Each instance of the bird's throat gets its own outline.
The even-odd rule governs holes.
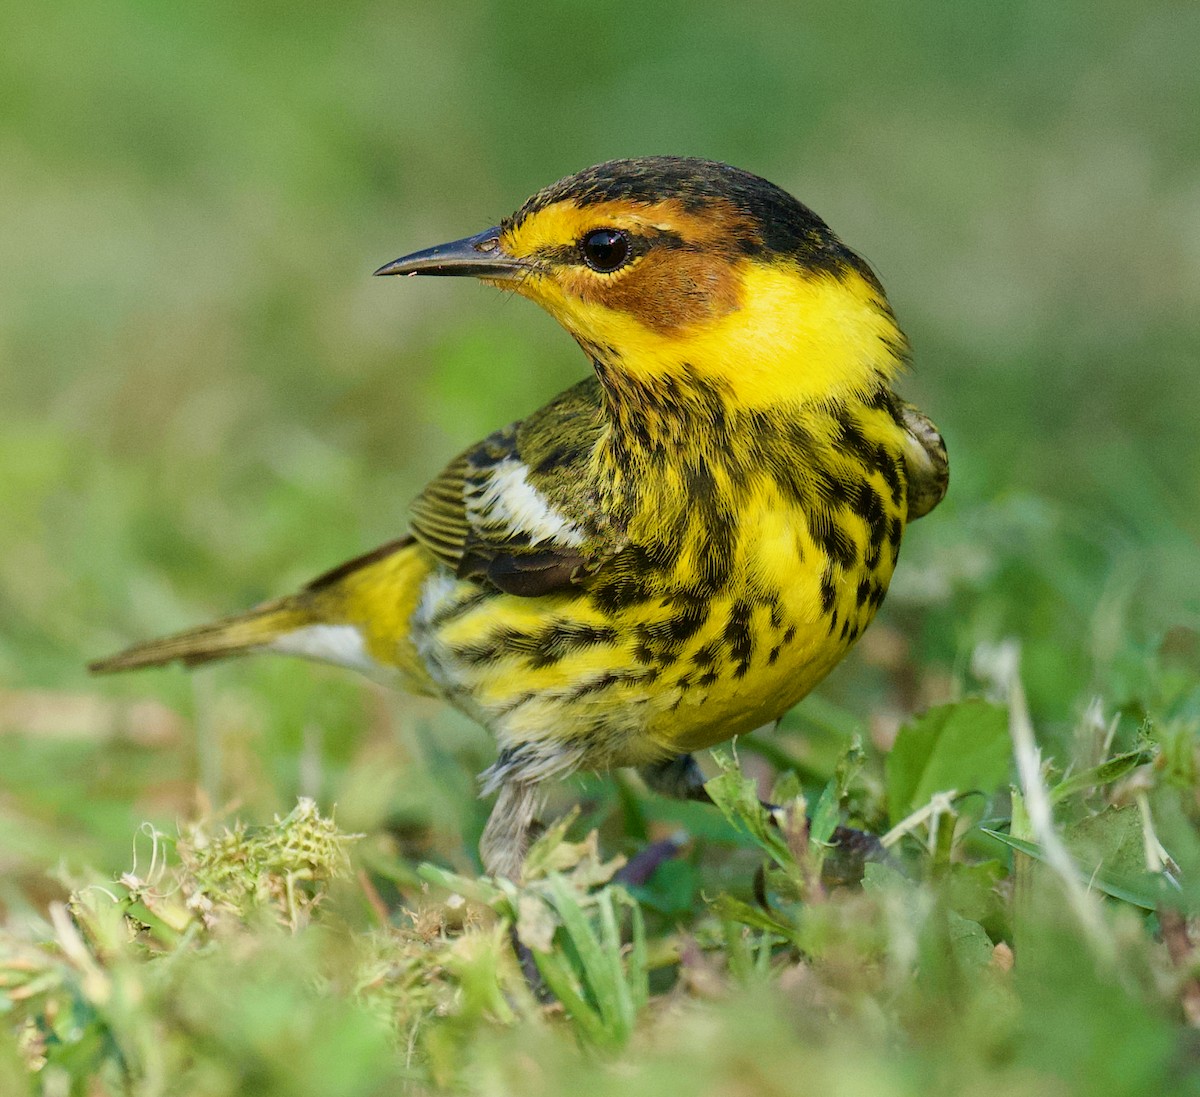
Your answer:
[[[908,345],[877,285],[853,268],[838,273],[803,271],[781,264],[747,264],[742,276],[740,305],[717,320],[666,335],[647,328],[630,315],[596,312],[561,318],[592,361],[603,387],[610,418],[623,429],[637,431],[640,417],[651,435],[701,427],[718,402],[734,410],[764,410],[836,399],[854,400],[891,381],[903,366]]]

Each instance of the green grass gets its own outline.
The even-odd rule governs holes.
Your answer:
[[[560,4],[157,7],[67,0],[50,8],[0,3],[0,960],[0,1093],[271,1094],[678,1092],[1153,1094],[1196,1091],[1196,971],[1183,932],[1198,903],[1197,740],[1200,733],[1200,455],[1195,192],[1200,171],[1196,13],[1171,3],[839,4]],[[107,650],[273,596],[404,529],[406,500],[460,447],[538,405],[587,369],[567,337],[529,304],[458,283],[371,281],[369,271],[400,253],[484,228],[550,179],[607,157],[655,151],[714,156],[760,172],[799,194],[877,266],[916,352],[906,392],[940,423],[952,452],[951,496],[909,533],[889,602],[852,657],[777,729],[736,743],[740,769],[711,768],[724,811],[648,798],[626,776],[569,782],[547,814],[582,813],[544,852],[545,874],[520,895],[479,882],[475,848],[486,812],[473,783],[493,751],[485,734],[439,706],[382,692],[345,674],[277,661],[91,682],[82,664]],[[739,774],[817,811],[816,837],[836,819],[903,835],[860,890],[823,888],[824,846],[762,824]],[[1038,823],[1011,754],[1012,640],[1055,822]],[[319,817],[287,818],[302,796],[354,841],[263,860],[263,844]],[[644,885],[618,890],[603,865],[670,837],[681,847]],[[209,919],[185,897],[209,896],[219,859],[262,870]],[[514,920],[560,1002],[547,1008],[528,994],[507,944]],[[752,892],[765,865],[766,907]]]
[[[1200,905],[1194,758],[1179,759],[1179,730],[1145,725],[1127,745],[1095,719],[1079,728],[1079,753],[1102,761],[1068,774],[1028,753],[1029,725],[1018,681],[1008,676],[1009,708],[974,700],[938,707],[902,729],[886,762],[854,740],[814,801],[791,771],[776,782],[774,819],[759,804],[758,784],[728,755],[708,787],[724,820],[632,889],[615,882],[623,857],[604,859],[596,831],[580,841],[567,840],[577,821],[569,814],[533,848],[524,888],[410,862],[387,833],[349,835],[308,801],[266,826],[191,824],[174,838],[144,827],[133,864],[115,880],[90,872],[46,918],[17,916],[0,935],[0,972],[11,1093],[39,1083],[43,1092],[167,1094],[458,1092],[657,1092],[667,1079],[715,1094],[731,1085],[791,1093],[798,1078],[834,1093],[925,1093],[932,1086],[953,1092],[1200,1093],[1194,1041],[1182,1021],[1200,1006],[1200,968],[1187,946],[1187,919]],[[839,818],[878,817],[886,809],[897,822],[884,838],[888,859],[868,865],[861,887],[831,885],[837,852],[826,844]],[[512,933],[527,947],[551,1001],[538,1001],[512,952]],[[1008,787],[1009,735],[1030,764],[1022,789]],[[762,873],[755,897],[747,889],[756,863]],[[1037,806],[1055,805],[1049,828]]]

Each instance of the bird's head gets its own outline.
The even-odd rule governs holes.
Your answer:
[[[675,390],[690,379],[728,392],[745,407],[867,391],[899,369],[905,344],[879,283],[865,262],[843,245],[820,218],[788,193],[761,178],[721,163],[691,158],[651,157],[607,162],[570,176],[537,193],[497,226],[467,238],[405,256],[379,269],[378,274],[468,275],[513,290],[545,307],[576,339],[612,386],[631,380],[640,391]]]

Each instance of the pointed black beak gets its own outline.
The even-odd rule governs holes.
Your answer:
[[[504,253],[500,244],[500,227],[492,227],[476,235],[416,252],[392,261],[375,271],[374,275],[410,275],[467,276],[509,280],[528,268],[525,263]]]

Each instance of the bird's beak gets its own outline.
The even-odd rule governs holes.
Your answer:
[[[500,229],[497,225],[473,236],[419,251],[392,261],[375,271],[375,275],[409,275],[468,276],[497,280],[511,279],[528,269],[524,261],[505,254],[500,243]]]

